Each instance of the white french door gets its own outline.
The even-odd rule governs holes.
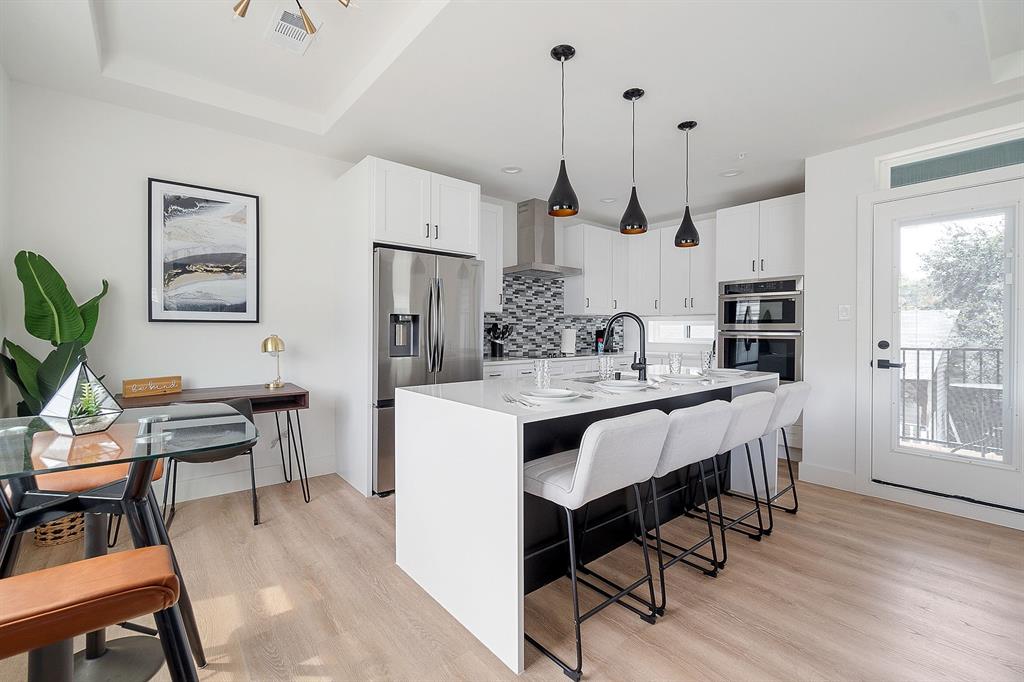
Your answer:
[[[875,204],[873,227],[872,411],[871,476],[874,481],[1005,508],[1024,510],[1024,436],[1022,432],[1024,317],[1019,283],[1024,275],[1024,233],[1021,210],[1024,180],[1017,179]]]

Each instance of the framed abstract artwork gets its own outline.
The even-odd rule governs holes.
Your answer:
[[[259,322],[259,196],[149,178],[149,320],[183,322]]]

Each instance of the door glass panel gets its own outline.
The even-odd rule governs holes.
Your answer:
[[[925,454],[959,457],[982,462],[1009,463],[1011,451],[1009,399],[1012,319],[1012,292],[1010,272],[1012,236],[1011,211],[1003,209],[967,213],[903,223],[897,232],[898,264],[898,323],[902,372],[898,390],[897,447]]]

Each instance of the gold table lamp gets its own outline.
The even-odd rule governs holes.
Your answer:
[[[280,354],[285,351],[285,343],[279,336],[273,334],[261,341],[261,352],[269,354],[277,360],[277,375],[276,379],[269,383],[265,383],[265,387],[271,389],[282,388],[284,384],[281,378],[280,367]]]

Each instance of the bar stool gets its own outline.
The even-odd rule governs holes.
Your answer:
[[[527,634],[524,639],[561,667],[566,676],[578,681],[582,676],[581,623],[611,604],[617,603],[635,613],[648,623],[655,623],[654,583],[647,543],[642,543],[646,573],[630,585],[621,587],[591,571],[585,571],[618,590],[613,594],[579,577],[578,572],[586,568],[577,564],[574,511],[605,495],[632,487],[639,527],[645,529],[639,484],[651,479],[660,457],[668,427],[668,416],[656,409],[591,423],[584,433],[579,449],[557,453],[528,462],[523,466],[524,491],[563,507],[567,524],[567,538],[533,552],[532,556],[568,543],[569,565],[575,634],[576,664],[572,667]],[[605,600],[585,613],[580,613],[578,586],[580,582],[604,596]],[[644,584],[648,585],[650,601],[646,602],[631,592]],[[648,607],[644,612],[624,600],[628,595]]]
[[[761,438],[772,412],[775,400],[774,393],[758,392],[735,397],[730,403],[731,413],[730,423],[719,449],[719,454],[727,454],[730,461],[732,449],[744,445],[753,495],[754,507],[737,517],[724,516],[720,506],[717,514],[722,544],[722,558],[718,568],[724,568],[727,561],[728,553],[725,530],[732,530],[743,534],[754,540],[760,541],[765,533],[765,527],[749,445],[751,441]],[[716,461],[714,461],[714,473],[717,486],[722,486]],[[747,523],[746,519],[756,515],[757,526]]]
[[[717,400],[692,407],[674,410],[669,416],[669,427],[659,461],[649,485],[648,503],[653,506],[654,532],[659,568],[661,599],[656,611],[658,615],[664,615],[666,603],[665,571],[674,564],[682,562],[712,577],[717,576],[719,562],[711,516],[708,506],[711,499],[708,492],[704,461],[715,457],[719,453],[724,436],[732,418],[732,410],[728,402]],[[704,511],[708,534],[687,548],[662,538],[659,505],[660,501],[690,489],[689,480],[671,490],[658,493],[656,480],[696,464],[699,468],[699,478],[702,486]],[[692,555],[703,560],[711,567],[704,567],[686,558]],[[699,550],[707,544],[711,545],[711,557],[700,554]],[[716,485],[716,497],[721,515],[720,491]],[[676,555],[664,549],[665,544],[680,552]],[[645,539],[651,540],[651,532],[645,532]]]
[[[171,612],[179,598],[179,584],[168,547],[154,546],[78,561],[0,580],[0,659],[63,642],[69,652],[73,637],[153,613],[159,623],[176,616]],[[181,665],[191,666],[185,642],[160,641],[173,679],[181,679]],[[71,680],[70,656],[52,657],[47,678]]]
[[[789,479],[789,485],[773,494],[768,501],[770,514],[772,507],[794,514],[798,512],[798,500],[786,429],[792,426],[797,421],[807,402],[811,389],[810,385],[806,382],[795,382],[781,385],[775,392],[776,402],[765,432],[763,436],[768,436],[776,430],[781,431],[783,439]],[[789,507],[775,504],[775,500],[792,490],[793,506]]]

